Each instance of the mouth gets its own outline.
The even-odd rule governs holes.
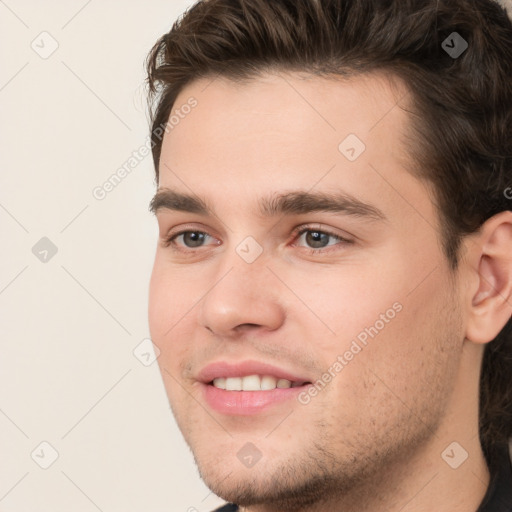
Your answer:
[[[305,377],[298,377],[288,372],[270,365],[248,361],[236,364],[231,364],[224,362],[214,363],[204,368],[200,373],[198,379],[202,385],[203,397],[207,405],[216,412],[226,415],[252,415],[261,413],[294,398],[313,383]]]
[[[300,387],[310,382],[304,381],[291,381],[287,379],[280,378],[270,375],[258,375],[257,374],[238,377],[220,377],[216,378],[207,384],[220,389],[231,391],[270,391],[276,389],[286,389],[294,387]]]

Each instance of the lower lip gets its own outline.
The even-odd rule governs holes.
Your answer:
[[[252,415],[260,413],[276,405],[291,399],[296,399],[297,395],[304,391],[310,385],[306,385],[290,388],[277,388],[273,390],[263,391],[229,391],[217,388],[209,384],[203,384],[203,395],[208,405],[217,412],[228,415]]]

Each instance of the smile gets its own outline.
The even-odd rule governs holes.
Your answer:
[[[283,389],[302,386],[304,382],[293,381],[269,375],[259,376],[261,375],[249,375],[241,377],[222,377],[216,378],[212,381],[212,385],[216,388],[231,391],[269,391],[278,388]]]

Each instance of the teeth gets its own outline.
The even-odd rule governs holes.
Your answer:
[[[238,391],[242,390],[242,378],[235,377],[233,378],[226,378],[226,390],[231,391]]]
[[[272,376],[249,375],[244,377],[237,377],[217,378],[213,380],[213,386],[222,389],[233,391],[248,391],[271,390],[278,388],[283,389],[303,385],[295,381],[292,385],[292,382],[286,379],[277,379]]]
[[[216,378],[215,380],[214,378],[213,385],[216,387],[220,389],[226,389],[226,379],[224,378]]]
[[[285,379],[281,379],[277,381],[277,388],[290,388],[291,386],[291,382]]]
[[[277,380],[275,377],[269,376],[263,376],[261,379],[261,390],[271,390],[276,388]]]
[[[242,378],[241,381],[242,386],[242,390],[247,391],[261,390],[260,383],[260,377],[257,375],[250,375],[252,376],[247,376]]]

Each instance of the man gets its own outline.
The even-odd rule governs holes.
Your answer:
[[[512,473],[507,444],[512,432],[512,27],[503,8],[491,0],[209,0],[196,3],[156,44],[147,60],[152,109],[152,140],[158,190],[150,205],[159,225],[159,239],[150,287],[149,319],[152,339],[161,352],[159,363],[171,407],[206,484],[229,504],[218,510],[256,512],[382,512],[500,512],[512,510]]]

